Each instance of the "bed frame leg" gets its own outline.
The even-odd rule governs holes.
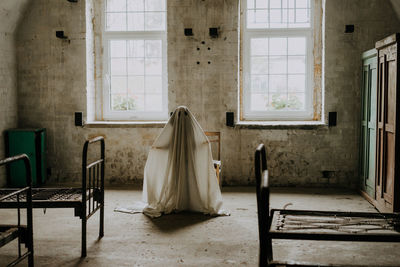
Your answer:
[[[82,244],[81,251],[81,256],[82,258],[86,257],[87,253],[86,246],[86,233],[87,223],[87,219],[85,215],[82,219],[82,239],[81,246]]]
[[[100,223],[99,236],[100,238],[104,236],[104,203],[103,203],[101,208],[100,209]]]

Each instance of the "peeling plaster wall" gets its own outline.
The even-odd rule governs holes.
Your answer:
[[[253,156],[255,147],[262,141],[267,147],[272,185],[333,186],[355,187],[357,183],[360,86],[360,57],[362,52],[373,47],[375,42],[397,30],[400,25],[389,1],[373,0],[326,0],[325,59],[325,111],[338,111],[338,127],[254,129],[236,127],[230,128],[225,126],[225,111],[238,112],[238,32],[239,16],[237,0],[168,0],[168,50],[169,110],[179,105],[188,105],[205,130],[221,131],[222,143],[223,181],[227,184],[254,184]],[[80,178],[80,165],[82,145],[86,137],[100,134],[106,136],[106,181],[113,184],[140,183],[149,147],[160,132],[160,128],[127,127],[123,128],[78,128],[73,126],[73,111],[86,111],[86,86],[85,1],[70,3],[66,1],[35,0],[21,25],[18,35],[19,121],[21,126],[47,127],[49,136],[48,147],[49,165],[52,169],[51,182],[78,182]],[[208,27],[220,27],[220,37],[212,40],[208,35]],[[55,32],[58,28],[64,30],[70,41],[55,39]],[[344,34],[345,24],[355,24],[355,34]],[[183,35],[184,27],[192,27],[195,35],[192,39]],[[322,171],[330,171],[327,179],[322,177]],[[92,83],[101,77],[96,76],[88,83]],[[87,40],[97,40],[95,36]]]
[[[4,130],[17,127],[17,68],[15,42],[14,34],[18,21],[21,16],[28,1],[29,0],[2,0],[0,3],[0,158],[5,158],[4,135]],[[1,166],[0,173],[0,188],[6,184],[5,168]]]

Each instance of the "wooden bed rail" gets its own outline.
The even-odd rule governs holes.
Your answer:
[[[24,163],[26,175],[26,182],[27,186],[11,193],[5,196],[0,198],[0,202],[13,196],[16,196],[19,204],[19,195],[24,192],[26,192],[26,205],[19,205],[17,208],[18,220],[18,224],[17,226],[20,232],[23,229],[20,224],[21,218],[20,212],[20,208],[23,207],[27,209],[27,221],[25,243],[28,250],[25,254],[21,254],[21,237],[18,237],[18,259],[12,262],[9,266],[13,266],[17,264],[25,258],[28,257],[28,266],[33,267],[34,265],[33,237],[33,215],[32,211],[33,207],[32,202],[32,177],[31,166],[29,158],[26,154],[22,154],[1,160],[0,161],[0,166],[10,164],[14,162],[22,160]]]

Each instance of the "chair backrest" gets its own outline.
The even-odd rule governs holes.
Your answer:
[[[266,152],[264,144],[260,144],[257,148],[255,154],[255,169],[256,187],[257,201],[258,221],[259,231],[260,253],[260,258],[259,260],[260,266],[266,266],[268,261],[272,259],[272,245],[271,240],[268,233],[271,221],[270,218],[269,205],[270,192],[269,188],[268,173],[267,165]]]
[[[221,150],[220,132],[212,132],[206,131],[208,132],[204,132],[208,139],[211,144],[215,143],[217,147],[216,150],[217,156],[217,160],[221,160],[220,156]]]

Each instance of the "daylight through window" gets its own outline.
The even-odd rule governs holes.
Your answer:
[[[242,98],[243,110],[242,117],[246,120],[306,120],[312,118],[312,56],[313,40],[312,13],[313,9],[309,0],[244,0],[242,4],[243,11],[243,79]]]
[[[167,118],[167,81],[166,58],[166,0],[105,0],[105,28],[103,34],[104,43],[105,67],[104,114],[104,119],[139,120],[162,120]]]

